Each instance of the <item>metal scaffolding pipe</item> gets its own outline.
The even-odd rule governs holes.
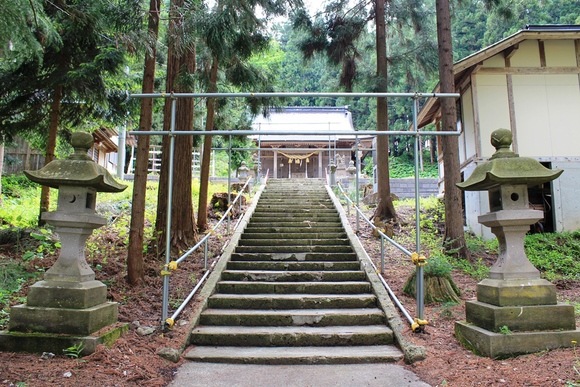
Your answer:
[[[326,136],[330,135],[359,136],[371,137],[381,135],[397,135],[420,136],[458,136],[462,133],[459,131],[353,131],[290,131],[274,131],[270,130],[266,131],[244,130],[222,130],[210,133],[199,130],[195,131],[177,131],[173,133],[169,131],[130,131],[129,135],[145,135],[154,136],[158,135],[162,136],[171,134],[176,136],[181,135],[198,135],[227,136],[231,135],[236,136],[256,136],[275,135],[286,136],[299,134],[301,136]]]
[[[143,94],[137,93],[128,95],[132,98],[274,98],[278,97],[282,98],[305,97],[334,98],[387,98],[391,97],[404,98],[456,98],[460,97],[460,93],[387,93],[353,93],[339,92],[317,93],[285,92],[259,92],[253,93],[248,93],[159,93]]]
[[[415,155],[414,159],[415,187],[415,217],[416,229],[415,252],[420,255],[421,244],[420,243],[420,204],[419,181],[419,148],[420,150],[419,144],[420,138],[416,136],[414,140],[414,151]],[[424,320],[424,271],[423,266],[419,264],[416,267],[416,293],[417,315],[418,319]],[[413,102],[413,124],[415,132],[418,132],[417,121],[417,102],[416,98]]]
[[[167,210],[166,221],[167,223],[166,228],[165,265],[168,266],[171,260],[170,258],[171,252],[171,235],[172,213],[173,189],[173,177],[175,144],[175,137],[170,134],[170,151],[168,177],[168,187]],[[167,320],[168,310],[169,288],[169,276],[163,276],[163,291],[162,314],[162,321]],[[176,114],[176,104],[177,100],[173,98],[171,106],[171,114],[170,133],[173,133],[175,128]]]

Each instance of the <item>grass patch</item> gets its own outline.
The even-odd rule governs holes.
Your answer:
[[[552,233],[537,234],[527,235],[525,239],[525,251],[532,264],[542,272],[546,279],[552,281],[562,279],[580,280],[580,240],[580,230],[574,232]]]
[[[29,281],[37,279],[41,273],[39,272],[29,272],[17,263],[11,260],[0,260],[0,328],[5,328],[9,320],[9,308],[12,303],[21,303],[25,302],[25,297],[18,295],[22,288],[23,284]]]

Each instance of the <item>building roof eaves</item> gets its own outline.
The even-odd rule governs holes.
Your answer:
[[[566,39],[580,39],[580,26],[528,26],[528,29],[521,30],[487,47],[464,58],[454,64],[454,77],[456,81],[462,78],[465,72],[472,71],[485,60],[490,58],[526,40],[539,39],[543,40]],[[429,98],[418,115],[418,127],[421,128],[435,121],[439,113],[440,105],[438,98]],[[440,92],[440,84],[437,84],[433,91],[435,93]],[[456,88],[459,86],[456,82]]]

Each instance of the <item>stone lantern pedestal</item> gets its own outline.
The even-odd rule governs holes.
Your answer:
[[[95,274],[86,261],[84,252],[86,240],[94,230],[106,224],[106,220],[95,213],[96,195],[97,191],[120,192],[126,187],[115,182],[105,169],[93,162],[87,155],[87,151],[92,144],[92,135],[85,133],[73,133],[75,154],[68,159],[53,161],[39,171],[25,173],[32,181],[59,189],[57,210],[43,214],[43,219],[55,227],[61,242],[61,251],[55,264],[45,274],[43,279],[30,287],[25,304],[11,307],[8,331],[0,333],[0,349],[10,351],[61,353],[63,349],[82,343],[83,354],[93,353],[98,344],[111,342],[127,330],[127,324],[117,325],[118,307],[117,303],[107,301],[107,288],[102,282],[95,280]]]
[[[580,341],[580,331],[576,330],[573,306],[557,302],[555,285],[541,278],[539,272],[531,263],[525,254],[524,239],[532,224],[543,218],[543,212],[528,208],[528,187],[548,182],[558,177],[563,172],[549,170],[533,159],[521,157],[509,150],[511,143],[511,132],[506,129],[500,129],[492,133],[492,143],[497,150],[488,162],[478,166],[468,180],[457,185],[464,190],[489,190],[490,212],[479,217],[479,223],[489,227],[498,240],[500,253],[497,260],[491,268],[489,276],[477,285],[477,301],[466,301],[466,322],[456,322],[455,334],[464,346],[483,356],[500,358],[562,347],[571,347],[573,341]]]

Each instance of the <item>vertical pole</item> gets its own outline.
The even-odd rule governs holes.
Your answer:
[[[417,110],[418,98],[413,98],[413,121],[414,131],[416,132],[414,144],[415,164],[415,198],[416,204],[415,208],[416,226],[416,239],[415,243],[416,247],[415,250],[417,254],[420,254],[420,203],[419,180],[419,144],[420,138],[418,134],[417,115]],[[423,266],[417,266],[416,271],[417,316],[420,319],[424,319],[424,279]]]
[[[210,238],[206,239],[204,246],[204,270],[207,270],[208,262],[208,241],[209,239]]]
[[[117,163],[117,177],[122,180],[124,179],[125,160],[126,134],[126,123],[120,127],[119,134],[118,138],[119,138],[118,144]]]
[[[168,194],[166,226],[165,255],[165,264],[169,265],[171,258],[171,235],[172,213],[173,189],[173,174],[174,164],[175,142],[175,137],[173,133],[175,129],[176,111],[177,98],[172,98],[171,112],[170,139],[170,151],[168,177]],[[169,276],[165,275],[163,278],[163,289],[162,312],[162,323],[166,320],[168,316],[169,290]]]
[[[260,184],[261,180],[261,137],[259,134],[258,139],[258,163],[258,167],[256,171],[256,185]]]
[[[214,150],[212,150],[212,157],[211,161],[212,169],[212,177],[215,177],[216,173],[215,171],[216,165],[215,159],[216,157],[216,151]]]
[[[332,156],[331,136],[329,134],[328,145],[328,159],[327,173],[330,173],[330,169],[328,166],[332,165],[331,164]]]
[[[323,174],[322,173],[323,168],[322,163],[322,152],[319,151],[317,155],[318,155],[318,178],[324,178]]]
[[[276,178],[278,177],[277,173],[278,165],[278,152],[277,150],[273,150],[273,176],[271,177]],[[261,183],[258,181],[257,178],[255,182],[256,186]]]
[[[355,140],[355,147],[356,165],[355,188],[355,192],[356,204],[358,208],[359,206],[359,195],[360,197],[359,190],[359,180],[360,162],[360,158],[358,148],[359,150],[359,142],[358,135],[356,135]],[[356,225],[357,233],[359,232],[360,228],[360,215],[358,211],[356,211]]]
[[[228,207],[229,207],[231,200],[231,183],[232,161],[232,138],[230,134],[229,136],[229,147],[228,151],[229,155],[228,166]],[[227,232],[229,235],[230,231],[230,217],[228,214],[227,221]]]
[[[381,251],[381,273],[384,274],[385,259],[384,258],[384,239],[382,235],[380,237],[381,243],[380,247]]]

